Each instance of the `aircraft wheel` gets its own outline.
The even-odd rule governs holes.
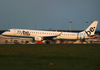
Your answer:
[[[47,39],[46,44],[50,44],[50,40],[49,42]]]

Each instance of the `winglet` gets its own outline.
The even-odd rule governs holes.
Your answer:
[[[63,32],[63,31],[58,35],[56,36],[60,36]]]

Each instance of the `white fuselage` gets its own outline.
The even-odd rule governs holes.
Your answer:
[[[60,33],[62,32],[52,31],[47,31],[37,30],[33,30],[19,29],[10,29],[10,30],[3,33],[2,35],[14,37],[25,37],[29,38],[40,37],[55,36],[58,36],[52,39],[81,39],[92,38],[88,36],[87,37],[86,33],[80,33],[68,32],[64,32]],[[62,33],[61,34],[61,35],[58,34]]]

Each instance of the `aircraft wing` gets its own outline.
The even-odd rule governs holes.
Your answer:
[[[63,33],[61,32],[60,34],[53,36],[43,36],[43,39],[46,40],[52,40],[58,36],[59,36]]]
[[[46,40],[54,40],[52,39],[57,37],[58,36],[44,36],[43,39]]]

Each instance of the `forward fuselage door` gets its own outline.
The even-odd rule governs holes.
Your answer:
[[[16,35],[17,31],[16,33],[16,29],[13,29],[13,34]]]

